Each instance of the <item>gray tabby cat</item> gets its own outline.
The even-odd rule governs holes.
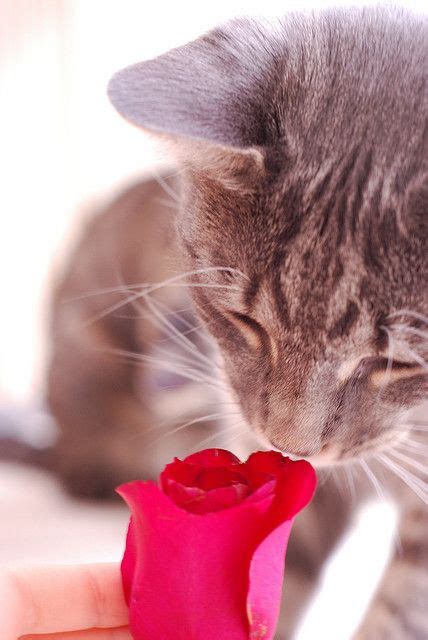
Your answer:
[[[427,428],[415,418],[428,392],[427,208],[428,204],[427,107],[427,19],[391,9],[369,8],[291,15],[274,23],[248,19],[238,19],[154,60],[137,64],[116,74],[108,89],[113,104],[126,119],[166,141],[182,168],[178,231],[187,269],[193,271],[191,289],[197,312],[218,344],[228,382],[247,423],[268,444],[323,465],[338,465],[339,471],[359,459],[369,478],[380,481],[400,506],[399,533],[401,544],[393,555],[371,607],[354,638],[360,640],[420,640],[428,638],[428,545]],[[290,546],[286,589],[287,611],[277,638],[292,638],[299,615],[317,580],[324,560],[350,522],[350,500],[339,496],[328,479],[321,485],[312,506],[299,518]],[[50,399],[56,415],[65,418],[66,390],[55,392],[61,366],[57,348]],[[116,388],[105,360],[92,368],[104,371],[106,389],[125,392],[130,384],[125,374]],[[158,191],[149,183],[140,192],[139,207],[153,210]],[[368,477],[357,482],[358,500],[368,493]],[[87,394],[86,407],[94,400],[93,387]],[[92,339],[111,342],[106,332]]]

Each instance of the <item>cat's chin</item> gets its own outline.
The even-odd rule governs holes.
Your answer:
[[[324,445],[320,451],[311,455],[305,455],[293,452],[283,447],[280,447],[275,444],[273,440],[268,439],[262,431],[256,428],[253,428],[252,432],[260,446],[264,449],[277,451],[289,457],[293,460],[301,459],[302,457],[309,461],[314,467],[318,468],[331,466],[336,464],[340,464],[343,462],[340,458],[341,449],[338,445],[331,443]]]
[[[316,468],[321,468],[341,464],[343,464],[344,460],[341,456],[341,448],[337,445],[333,443],[329,443],[324,445],[320,451],[316,454],[308,457],[308,461]]]
[[[335,442],[331,442],[324,444],[318,452],[308,455],[292,452],[282,447],[278,447],[272,440],[268,439],[264,433],[257,429],[251,429],[253,437],[263,449],[272,449],[278,451],[294,460],[304,458],[313,465],[317,469],[342,466],[354,463],[365,458],[369,458],[399,444],[406,437],[407,431],[401,423],[397,428],[376,438],[366,440],[363,446],[351,447],[347,449]]]
[[[363,459],[370,458],[391,448],[399,444],[405,437],[406,431],[401,429],[385,435],[386,436],[367,441],[365,445],[346,450],[333,443],[326,444],[319,453],[313,456],[308,457],[308,460],[314,467],[319,468],[331,466],[341,466],[355,462]]]

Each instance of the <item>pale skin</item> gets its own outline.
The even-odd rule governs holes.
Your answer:
[[[88,564],[73,566],[52,566],[11,568],[0,571],[0,622],[1,636],[4,640],[133,640],[128,627],[129,613],[123,595],[119,564]]]

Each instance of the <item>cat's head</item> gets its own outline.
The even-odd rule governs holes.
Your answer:
[[[194,297],[199,313],[220,347],[227,376],[249,424],[279,449],[328,461],[345,459],[385,445],[400,434],[405,413],[420,403],[427,394],[427,274],[428,143],[427,138],[427,21],[398,11],[368,9],[323,12],[317,15],[293,15],[271,24],[242,18],[157,59],[132,66],[116,75],[110,85],[110,98],[125,118],[167,140],[184,168],[183,192],[179,228],[190,269],[202,271],[194,276]]]

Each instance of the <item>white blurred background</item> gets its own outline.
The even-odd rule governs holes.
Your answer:
[[[47,315],[50,289],[85,212],[96,202],[103,201],[125,184],[161,165],[163,160],[146,136],[122,121],[109,104],[104,90],[111,74],[123,66],[159,54],[190,39],[227,18],[243,14],[279,15],[291,8],[333,3],[254,0],[244,3],[222,0],[212,2],[121,0],[0,0],[0,159],[2,175],[0,190],[0,270],[2,305],[0,324],[0,410],[13,412],[42,402],[44,369],[47,356]],[[0,466],[0,563],[19,561],[68,561],[120,558],[126,514],[120,507],[110,510],[73,503],[63,496],[53,480],[38,472],[6,464]],[[374,587],[378,575],[388,555],[394,518],[393,510],[385,505],[369,508],[331,566],[325,584],[300,635],[300,640],[329,636],[330,640],[347,639]],[[406,3],[417,10],[424,10],[425,1]]]

